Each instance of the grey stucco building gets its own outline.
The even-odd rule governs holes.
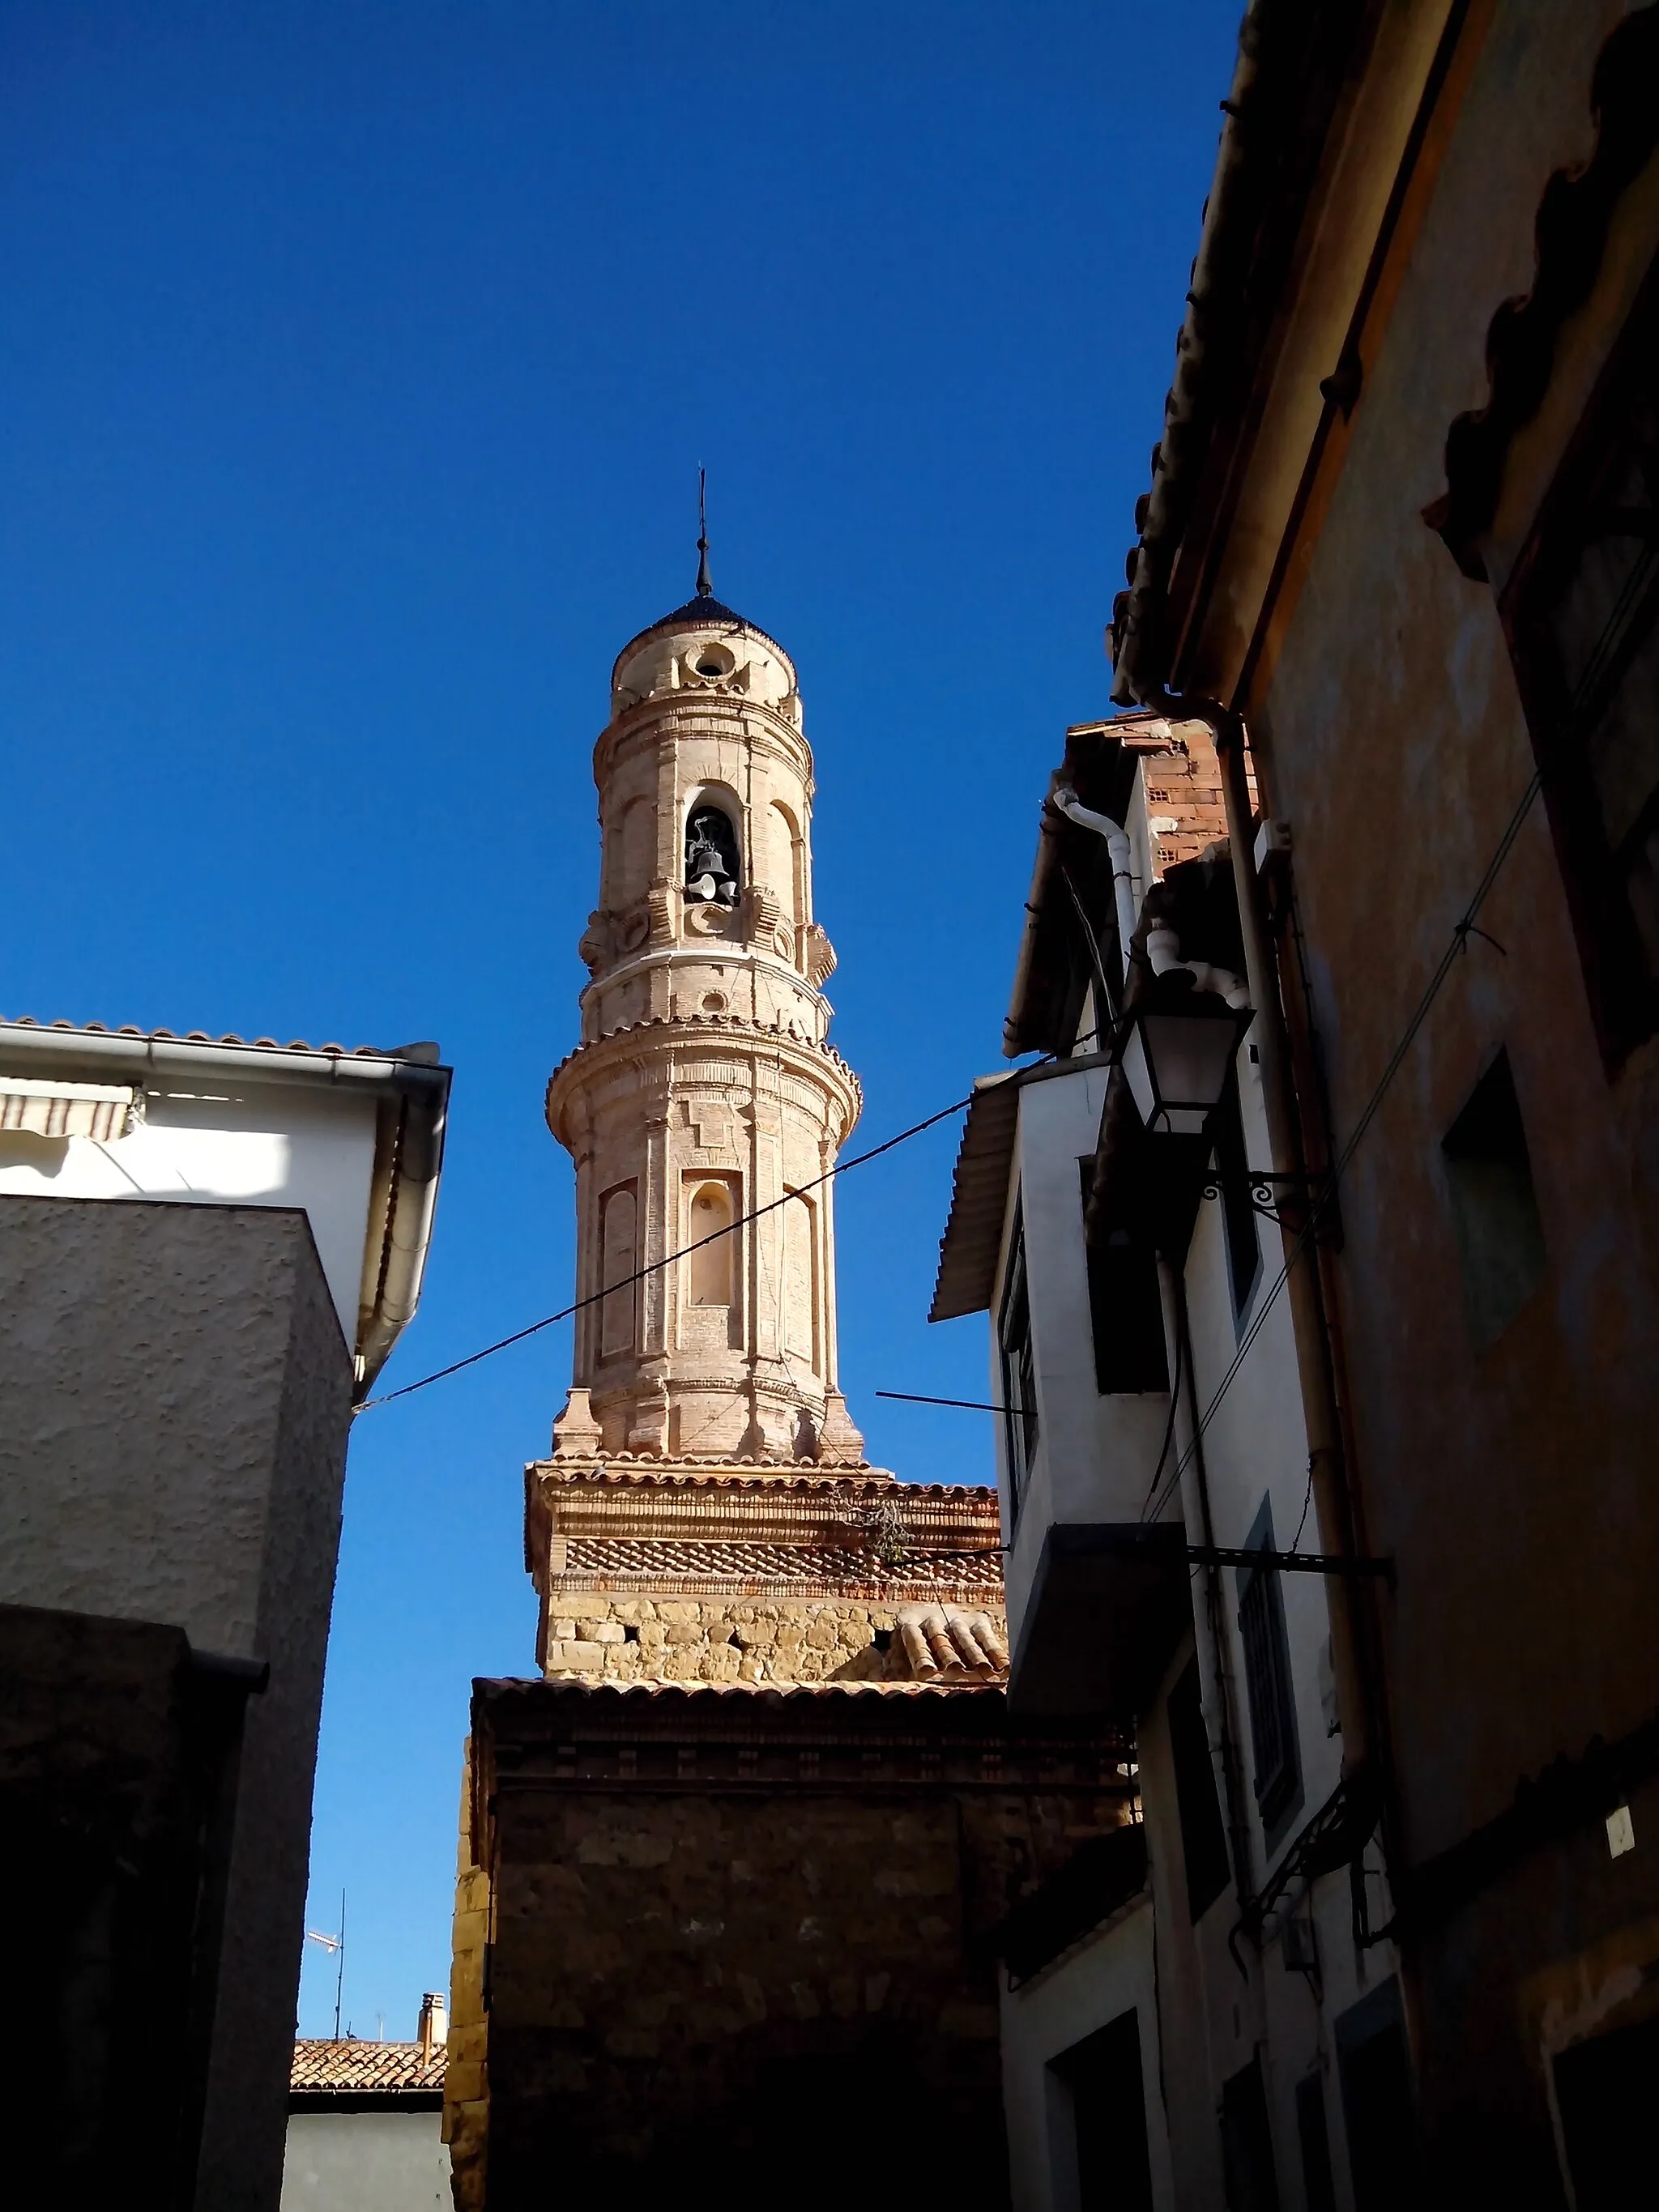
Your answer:
[[[350,1413],[418,1295],[440,1161],[448,1078],[431,1048],[373,1055],[0,1024],[0,1610],[8,1609],[0,1663],[16,1724],[0,1748],[0,1823],[45,1840],[58,1936],[45,1959],[45,2171],[70,2202],[118,2181],[127,2200],[229,2212],[275,2212],[279,2196],[307,1875],[312,1789]],[[148,2010],[173,2025],[191,2056],[177,2109],[156,2112],[135,2199],[132,2142],[117,2124],[119,2041]],[[151,1648],[112,1632],[122,1622],[168,1632]],[[61,1758],[67,1729],[93,1747],[78,1765]],[[163,1881],[157,1837],[176,1839]],[[64,1652],[79,1705],[64,1704]]]

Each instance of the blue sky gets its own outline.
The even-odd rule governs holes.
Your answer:
[[[697,464],[708,466],[715,587],[796,657],[817,763],[817,910],[839,951],[835,1037],[866,1088],[860,1146],[915,1121],[994,1066],[1042,791],[1066,723],[1107,711],[1102,632],[1148,471],[1231,65],[1238,0],[1108,5],[606,2],[606,5],[13,0],[0,21],[0,717],[9,835],[1,1012],[357,1043],[436,1037],[456,1069],[451,1141],[425,1302],[385,1379],[402,1383],[568,1301],[571,1275],[568,1165],[540,1120],[545,1074],[575,1038],[576,944],[596,888],[592,750],[619,645],[690,592]],[[360,1423],[352,1446],[315,1811],[312,1926],[328,1929],[349,1893],[345,2014],[359,2033],[412,2034],[420,1990],[445,1985],[461,1744],[471,1676],[531,1671],[535,1606],[520,1558],[521,1463],[544,1448],[568,1375],[563,1328]],[[843,1382],[874,1459],[915,1480],[988,1480],[983,1417],[878,1402],[878,1387],[975,1398],[984,1391],[982,1325],[925,1323],[957,1133],[947,1126],[848,1178],[838,1195]],[[301,2030],[329,2032],[333,1969],[313,1946],[302,1980]]]

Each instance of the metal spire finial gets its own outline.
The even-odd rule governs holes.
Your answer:
[[[708,562],[708,544],[706,532],[706,469],[699,467],[699,514],[700,532],[697,545],[700,557],[696,583],[696,597],[712,599],[713,593]]]

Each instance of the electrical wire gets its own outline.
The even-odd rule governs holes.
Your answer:
[[[972,1092],[860,1154],[837,1163],[820,1176],[786,1192],[782,1197],[753,1209],[713,1234],[647,1264],[629,1275],[465,1357],[395,1390],[363,1401],[354,1410],[358,1414],[393,1402],[459,1372],[565,1320],[701,1249],[789,1203],[790,1200],[878,1158],[903,1143],[962,1112],[973,1103]]]

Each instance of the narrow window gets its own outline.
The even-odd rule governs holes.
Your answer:
[[[690,1303],[695,1307],[728,1307],[733,1304],[737,1238],[731,1233],[736,1213],[730,1188],[725,1183],[708,1182],[696,1187],[689,1208],[688,1243],[692,1249],[690,1256]]]
[[[1231,1078],[1215,1121],[1216,1164],[1223,1211],[1230,1285],[1235,1320],[1241,1318],[1253,1293],[1261,1271],[1261,1250],[1243,1122],[1237,1070]]]
[[[1507,1054],[1499,1052],[1443,1140],[1442,1146],[1473,1336],[1481,1349],[1500,1335],[1535,1290],[1545,1271],[1546,1255],[1525,1133]]]
[[[1563,465],[1504,599],[1504,617],[1521,684],[1604,1054],[1611,1068],[1659,1026],[1659,276],[1650,282]]]
[[[1168,1390],[1169,1379],[1156,1255],[1149,1243],[1133,1239],[1127,1230],[1118,1227],[1087,1246],[1088,1285],[1097,1392],[1102,1395]],[[1096,1165],[1093,1154],[1079,1159],[1081,1193],[1085,1215]]]
[[[1037,1439],[1038,1419],[1025,1244],[1021,1212],[1016,1209],[999,1332],[1000,1375],[1012,1509],[1017,1516],[1024,1498]]]
[[[1190,1919],[1195,1923],[1226,1887],[1230,1873],[1226,1841],[1202,1709],[1199,1668],[1195,1659],[1191,1660],[1169,1695],[1167,1713]]]
[[[1238,1571],[1238,1618],[1249,1698],[1255,1797],[1264,1827],[1270,1831],[1296,1798],[1300,1780],[1293,1699],[1278,1569],[1261,1567]],[[1270,1506],[1265,1499],[1246,1547],[1254,1552],[1274,1549]]]

